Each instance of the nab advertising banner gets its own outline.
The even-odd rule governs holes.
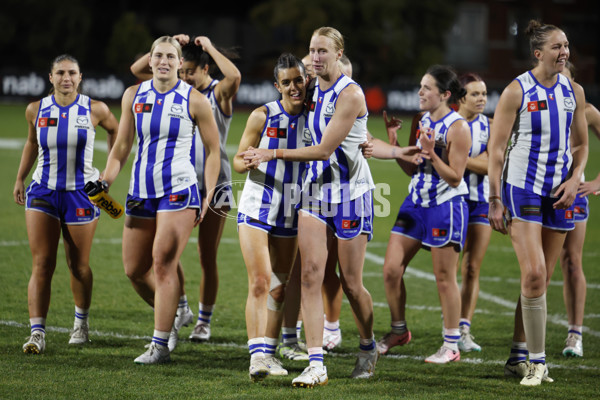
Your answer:
[[[418,112],[418,84],[413,86],[395,87],[385,88],[377,86],[367,86],[363,87],[369,110],[371,114],[380,114],[384,109],[393,112]],[[22,74],[12,73],[0,74],[1,84],[0,100],[4,102],[24,102],[36,100],[47,95],[50,89],[50,85],[47,75],[31,72]],[[84,74],[82,85],[82,92],[97,100],[118,104],[124,91],[127,87],[136,83],[133,77],[122,77],[111,75]],[[234,107],[252,109],[279,98],[279,94],[271,81],[243,81],[234,100]],[[492,115],[502,91],[488,88],[488,103],[484,113]]]

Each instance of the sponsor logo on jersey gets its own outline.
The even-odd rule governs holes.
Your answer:
[[[325,108],[323,115],[327,118],[332,118],[335,111],[335,108],[333,103],[328,103],[326,107]]]
[[[67,118],[67,112],[62,112],[61,115],[62,118],[65,119]]]
[[[528,112],[535,112],[540,111],[547,110],[547,104],[546,100],[542,100],[538,101],[532,101],[527,103],[527,108]]]
[[[137,103],[134,105],[134,109],[135,113],[150,113],[152,110],[153,104],[151,103]]]
[[[88,217],[92,215],[92,209],[90,208],[77,208],[76,211],[76,216],[79,217]]]
[[[342,229],[354,229],[358,228],[360,224],[359,221],[360,220],[342,220]]]
[[[57,118],[56,118],[43,117],[38,120],[38,127],[44,128],[47,127],[53,127],[57,126]]]
[[[550,100],[554,100],[554,95],[551,93],[549,93],[548,96]]]
[[[432,228],[432,236],[435,237],[443,237],[447,236],[447,231],[446,229]]]
[[[572,108],[574,105],[573,99],[569,97],[565,97],[567,98],[564,98],[564,103],[565,107]]]
[[[569,112],[574,112],[574,105],[575,105],[573,100],[571,97],[567,97],[565,98],[564,99],[564,104],[565,108],[564,111]]]
[[[267,137],[272,138],[283,139],[287,138],[287,130],[288,129],[284,128],[269,127],[266,132],[267,136]]]
[[[162,100],[160,97],[158,100],[157,98],[157,103],[158,105],[162,105]]]
[[[302,141],[306,144],[311,144],[312,142],[312,137],[309,129],[307,128],[306,127],[303,131]]]

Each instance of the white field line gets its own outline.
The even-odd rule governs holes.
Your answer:
[[[108,337],[129,340],[138,340],[149,341],[153,338],[150,336],[128,335],[115,332],[105,332],[94,330],[90,330],[89,334],[93,337]],[[502,366],[506,362],[503,360],[485,360],[478,358],[463,358],[460,362],[479,365],[487,365]],[[555,368],[571,370],[599,370],[600,368],[594,366],[578,365],[565,365],[554,363],[548,363],[548,368]],[[225,343],[221,343],[209,342],[201,345],[204,346],[211,346],[225,348],[247,349],[247,345],[233,342]],[[404,359],[416,361],[423,361],[425,357],[419,356],[412,356],[404,355],[390,354],[381,357],[400,360]],[[0,320],[0,325],[25,329],[30,326],[14,321],[10,321]],[[70,328],[47,326],[46,330],[50,332],[56,332],[66,334],[70,333]],[[347,358],[352,357],[356,357],[356,353],[351,353],[331,352],[326,356]],[[186,339],[180,339],[180,342],[186,342]]]
[[[479,293],[479,298],[486,300],[514,311],[516,306],[516,302],[508,300],[502,298],[480,290]],[[405,274],[430,281],[435,282],[435,278],[434,274],[415,269],[409,266],[406,269]],[[548,321],[554,324],[566,327],[568,327],[568,321],[557,315],[548,315]],[[379,265],[383,265],[384,257],[371,253],[367,251],[365,258]],[[600,337],[600,332],[592,330],[584,326],[583,329],[584,332],[593,336]]]

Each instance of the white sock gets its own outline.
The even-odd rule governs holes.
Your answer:
[[[258,358],[264,358],[265,356],[264,350],[265,346],[265,337],[258,337],[254,338],[248,340],[248,344],[249,352],[251,356],[251,361],[252,361]]]
[[[76,306],[75,307],[75,317],[74,324],[75,326],[79,326],[86,325],[88,321],[89,309],[83,309]]]

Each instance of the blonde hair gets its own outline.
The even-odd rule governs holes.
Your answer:
[[[344,50],[344,39],[341,33],[336,29],[332,27],[321,27],[314,31],[312,36],[323,36],[331,39],[332,40],[336,51]]]
[[[180,43],[175,39],[171,36],[163,36],[161,37],[160,37],[154,41],[151,47],[150,54],[152,55],[156,47],[157,46],[162,43],[166,43],[170,44],[175,47],[176,50],[179,58],[182,58],[182,49]]]

